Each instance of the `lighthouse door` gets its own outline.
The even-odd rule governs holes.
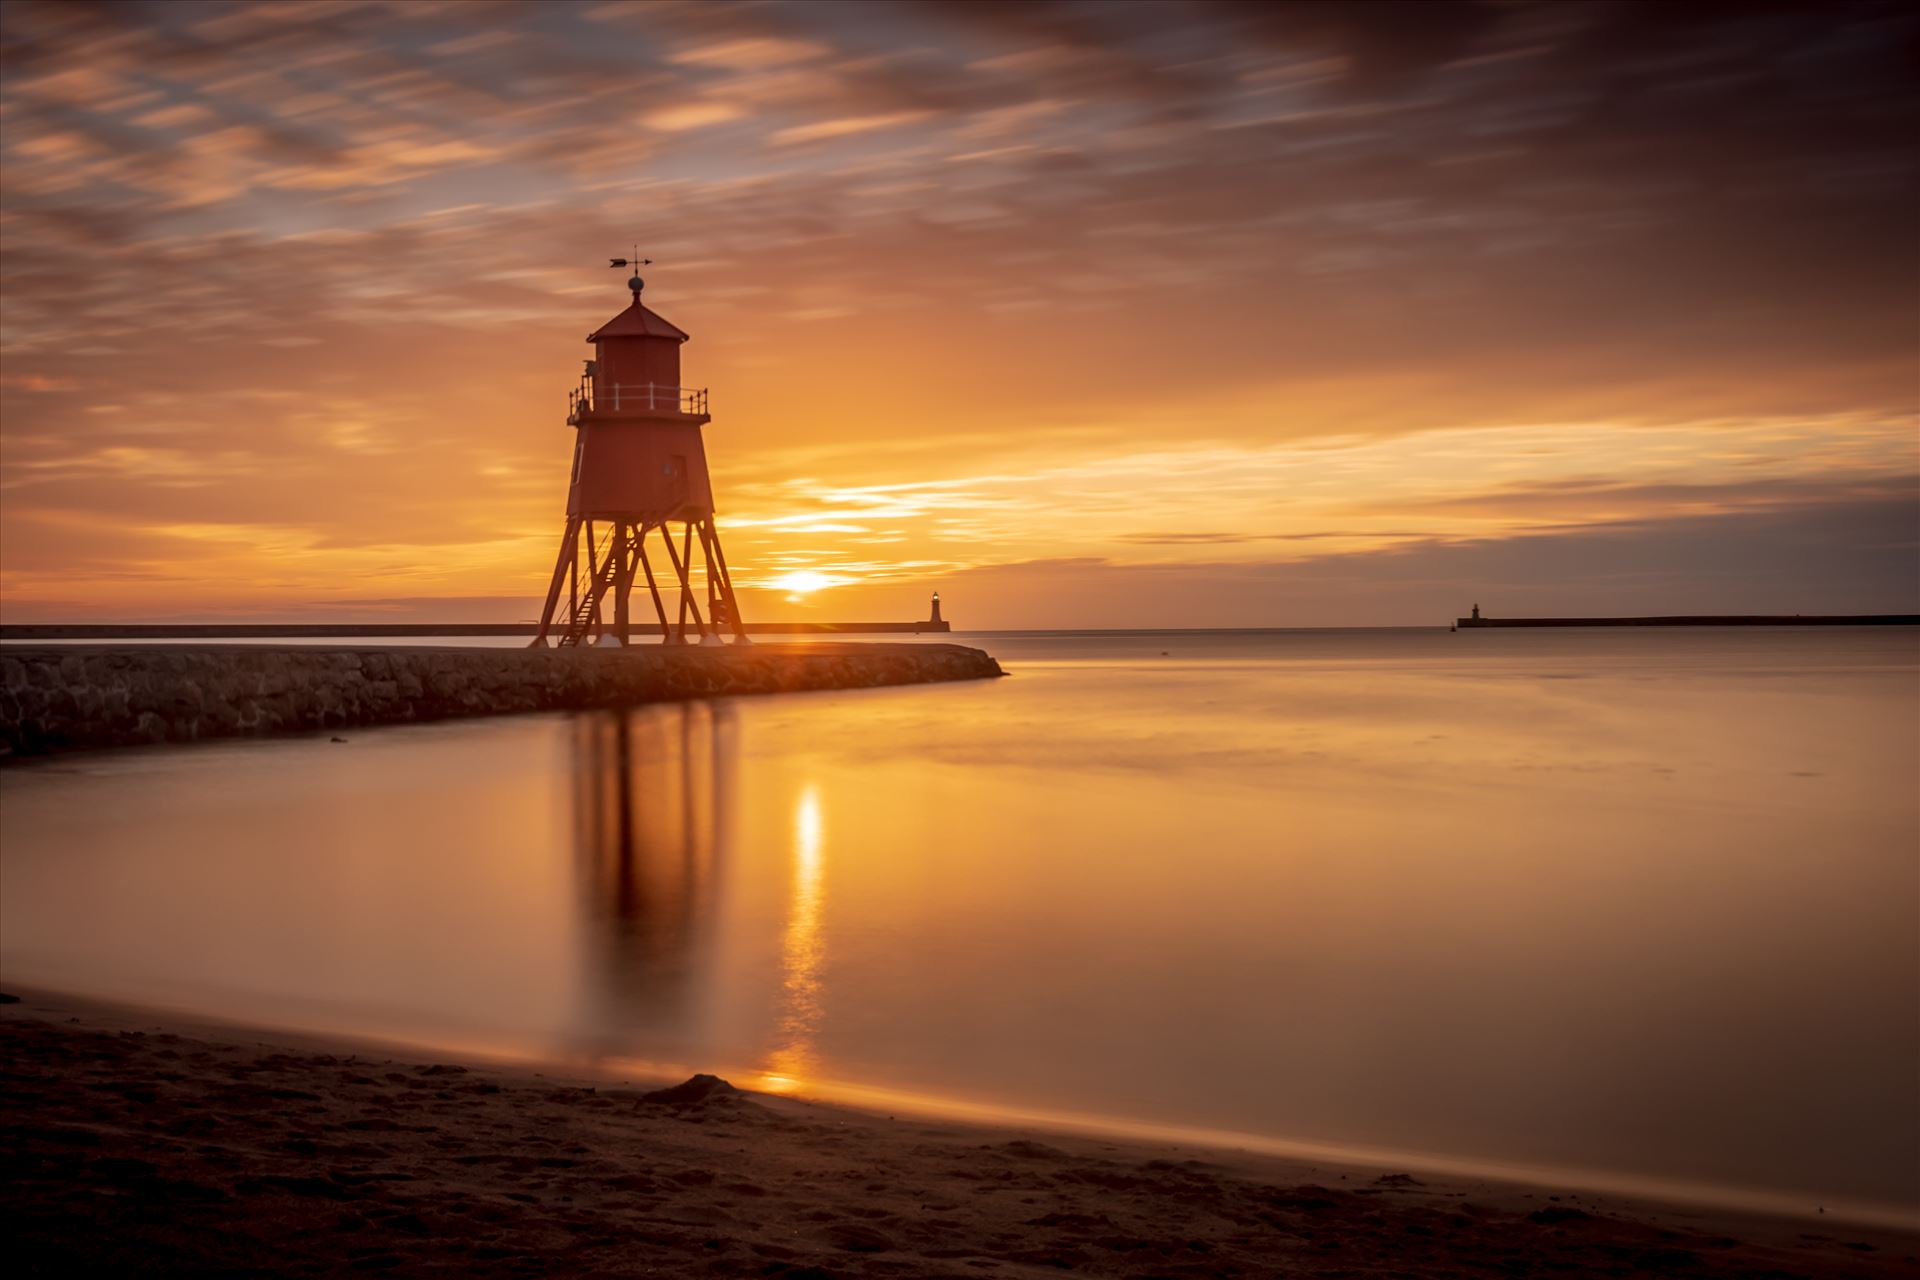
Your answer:
[[[686,455],[675,454],[670,456],[664,467],[666,485],[670,509],[678,510],[689,501],[689,479],[688,460]]]

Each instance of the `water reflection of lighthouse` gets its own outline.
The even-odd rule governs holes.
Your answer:
[[[579,716],[573,726],[575,837],[586,927],[589,1008],[584,1049],[606,1055],[632,1051],[638,1041],[663,1054],[700,1044],[713,969],[714,924],[728,849],[734,758],[733,710],[723,702],[694,702]]]

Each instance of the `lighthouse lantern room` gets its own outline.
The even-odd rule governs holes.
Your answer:
[[[713,518],[714,504],[701,431],[709,419],[706,390],[681,386],[680,348],[690,336],[641,303],[640,260],[613,259],[614,268],[632,267],[630,306],[587,337],[596,353],[569,399],[567,422],[575,431],[564,532],[534,646],[626,645],[633,626],[629,601],[636,585],[642,586],[667,643],[685,643],[693,633],[704,643],[718,643],[720,628],[730,629],[739,643],[747,640]]]

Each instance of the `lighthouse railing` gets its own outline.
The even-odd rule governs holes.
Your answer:
[[[575,423],[582,414],[596,412],[623,412],[678,413],[693,416],[706,416],[708,412],[708,389],[649,383],[625,384],[613,383],[601,386],[597,394],[591,383],[570,390],[567,422]]]

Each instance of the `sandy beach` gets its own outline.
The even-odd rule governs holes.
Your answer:
[[[30,992],[0,1008],[6,1079],[0,1131],[9,1255],[16,1274],[336,1274],[771,1276],[1254,1276],[1633,1275],[1871,1277],[1913,1274],[1920,1236],[1813,1221],[1749,1218],[1524,1187],[956,1123],[932,1123],[737,1091],[713,1078],[629,1084],[429,1060]]]

